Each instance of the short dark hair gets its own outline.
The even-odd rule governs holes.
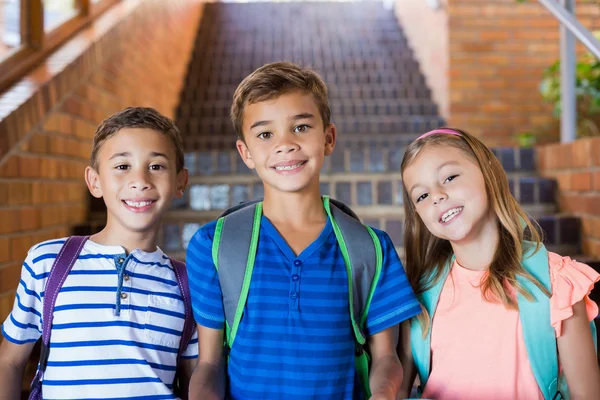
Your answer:
[[[243,80],[238,86],[233,97],[233,102],[230,114],[233,126],[239,138],[243,140],[242,122],[245,105],[275,99],[284,94],[295,91],[299,91],[312,95],[320,113],[325,129],[330,123],[331,113],[328,101],[328,92],[327,87],[323,80],[317,73],[310,69],[301,67],[293,63],[284,61],[267,64],[257,69]]]
[[[176,169],[179,173],[184,167],[183,141],[179,130],[172,120],[158,112],[156,109],[147,107],[129,107],[104,120],[98,127],[94,135],[90,161],[92,168],[97,169],[97,157],[99,150],[104,142],[124,128],[145,128],[154,130],[167,136],[174,145],[176,154]]]

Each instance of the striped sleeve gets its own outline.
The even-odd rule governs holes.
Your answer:
[[[223,329],[225,320],[223,306],[222,294],[217,271],[212,258],[212,246],[214,233],[216,225],[216,220],[198,229],[200,230],[193,236],[188,245],[186,258],[186,262],[194,316],[197,323],[208,328],[219,329]]]
[[[9,315],[2,326],[2,333],[5,338],[10,341],[17,344],[23,344],[36,341],[41,337],[42,323],[42,313],[43,309],[42,304],[43,292],[48,273],[45,269],[47,263],[43,260],[39,260],[40,251],[33,247],[28,253],[21,270],[21,278],[17,287],[13,308]]]
[[[196,329],[194,329],[194,333],[191,339],[186,348],[181,356],[181,358],[186,359],[196,359],[198,356],[198,334]]]
[[[384,232],[374,229],[381,243],[383,256],[383,262],[382,269],[367,316],[366,329],[367,336],[371,336],[418,314],[421,310],[420,306],[409,283],[400,260],[392,242],[388,235]]]

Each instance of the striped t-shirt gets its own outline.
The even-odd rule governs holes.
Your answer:
[[[262,216],[257,254],[247,302],[228,363],[229,393],[232,399],[356,399],[362,397],[354,367],[355,345],[349,312],[348,283],[345,263],[329,220],[318,238],[297,256],[267,218]],[[392,242],[385,232],[374,230],[382,243],[383,267],[368,314],[366,330],[371,335],[398,324],[420,312],[420,307],[412,291]],[[217,272],[212,259],[212,244],[216,223],[212,222],[201,228],[189,243],[186,258],[195,319],[201,325],[209,328],[224,329],[224,317],[222,295]]]
[[[42,386],[44,399],[175,399],[172,391],[177,362],[177,354],[184,323],[184,305],[174,271],[167,256],[159,249],[150,253],[135,249],[128,256],[121,246],[103,246],[88,239],[57,297],[50,342],[49,359]],[[19,344],[37,341],[41,337],[44,291],[50,269],[66,239],[43,242],[30,250],[24,263],[13,309],[1,328],[6,340]],[[196,333],[182,356],[186,358],[196,358],[198,353],[197,337]]]

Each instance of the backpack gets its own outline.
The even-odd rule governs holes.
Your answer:
[[[361,223],[356,215],[344,204],[323,196],[324,207],[330,220],[344,259],[350,285],[348,303],[355,340],[355,365],[362,389],[367,398],[371,395],[369,385],[369,356],[365,349],[366,338],[364,331],[370,303],[381,272],[383,255],[380,242],[374,231]],[[248,296],[257,249],[262,213],[262,200],[242,204],[228,210],[218,219],[214,236],[212,251],[213,261],[217,270],[222,291],[225,317],[225,344],[226,352],[232,348]]]
[[[42,324],[42,338],[39,367],[31,384],[29,400],[42,400],[42,386],[43,376],[46,369],[49,355],[49,345],[53,316],[53,312],[58,294],[89,236],[73,236],[68,238],[55,259],[47,280],[44,297]],[[192,338],[195,324],[192,315],[190,294],[188,284],[188,280],[185,268],[185,263],[171,258],[178,285],[182,295],[185,311],[185,322],[178,352],[178,361]]]
[[[550,322],[550,300],[535,284],[525,277],[517,275],[518,282],[533,295],[535,301],[528,301],[519,292],[517,298],[525,345],[533,373],[539,388],[545,399],[570,399],[569,392],[564,374],[559,374],[559,366],[555,331]],[[423,337],[421,325],[417,319],[412,319],[410,333],[413,357],[420,381],[418,392],[422,393],[430,373],[431,343],[431,329],[429,329],[427,336]],[[522,267],[543,285],[551,293],[551,285],[547,250],[542,244],[536,253],[535,244],[525,241],[524,246],[526,250],[522,260]],[[421,304],[428,311],[430,327],[432,326],[434,314],[441,292],[454,260],[454,256],[446,264],[440,278],[431,288],[417,296]],[[596,327],[593,320],[590,324],[595,347],[597,348]]]

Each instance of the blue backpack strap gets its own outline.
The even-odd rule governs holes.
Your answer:
[[[214,265],[217,269],[223,297],[223,301],[226,324],[226,338],[229,349],[232,346],[240,323],[247,298],[258,244],[258,238],[262,213],[262,203],[258,202],[246,207],[242,207],[231,213],[221,217],[217,222],[213,243],[212,252]]]
[[[519,292],[517,295],[520,317],[525,344],[534,377],[545,399],[554,399],[558,391],[558,381],[559,373],[557,347],[555,331],[551,324],[550,313],[550,300],[533,282],[522,276],[517,276],[517,281],[534,297],[534,301],[528,301]],[[551,285],[547,250],[541,245],[537,252],[533,254],[533,249],[529,249],[525,252],[522,263],[525,270],[550,292],[552,291]],[[524,242],[524,246],[533,247],[529,244]]]
[[[570,395],[566,380],[563,374],[559,375],[559,365],[557,343],[555,329],[551,326],[550,311],[550,299],[535,285],[527,279],[521,276],[517,276],[517,280],[534,296],[535,301],[531,302],[518,293],[518,302],[524,339],[528,355],[534,376],[545,399],[569,399]],[[548,254],[546,249],[542,244],[536,253],[532,254],[535,248],[534,244],[526,242],[527,249],[522,264],[526,271],[539,281],[548,291],[552,292]],[[595,347],[597,349],[596,327],[593,320],[590,325]]]
[[[421,324],[417,317],[411,319],[410,332],[410,339],[414,363],[417,369],[420,381],[419,392],[422,393],[429,377],[431,368],[431,329],[434,316],[443,287],[446,281],[455,258],[454,255],[445,265],[442,273],[437,281],[428,290],[416,296],[420,303],[428,312],[430,328],[425,336],[423,334],[423,329]]]
[[[42,344],[40,354],[39,368],[31,384],[30,400],[38,399],[42,399],[41,389],[43,377],[47,365],[49,354],[49,346],[53,317],[53,312],[57,297],[68,275],[82,250],[85,243],[90,236],[73,236],[68,238],[58,254],[52,266],[46,283],[43,300],[42,335]]]
[[[185,316],[184,324],[178,352],[178,361],[182,355],[192,338],[195,324],[192,312],[191,299],[185,263],[170,257],[171,263],[173,267],[184,304]]]

